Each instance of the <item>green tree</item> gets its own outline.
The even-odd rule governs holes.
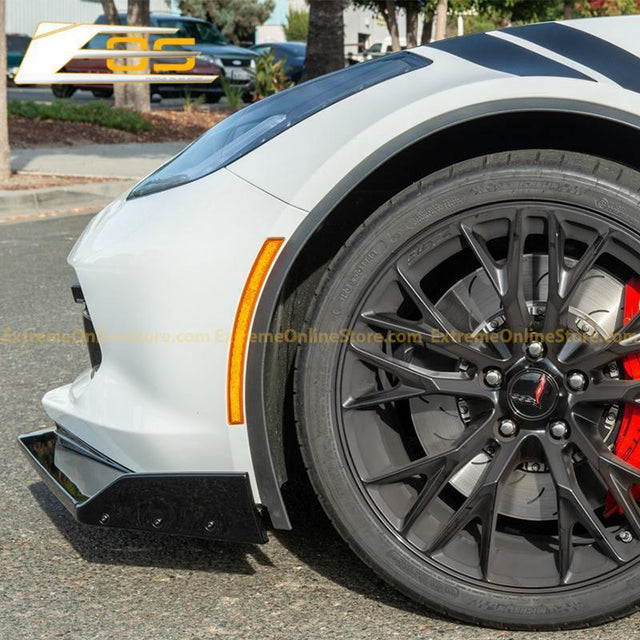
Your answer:
[[[596,16],[609,16],[635,14],[640,12],[640,0],[586,0],[578,3],[575,8],[578,15],[587,17]]]
[[[290,7],[287,16],[287,24],[283,25],[287,41],[306,41],[308,36],[309,24],[309,11],[301,9],[295,9]]]
[[[225,37],[237,44],[247,42],[253,42],[255,28],[267,20],[275,8],[275,0],[180,0],[179,5],[180,10],[185,14],[210,20],[218,27]]]

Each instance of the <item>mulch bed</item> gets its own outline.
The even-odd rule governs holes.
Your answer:
[[[203,110],[189,111],[158,110],[145,115],[152,125],[152,129],[146,132],[134,133],[83,123],[46,120],[42,121],[13,117],[9,121],[9,136],[11,148],[27,148],[53,146],[72,146],[86,144],[110,144],[144,142],[165,142],[193,140],[229,114],[226,110],[207,111]]]

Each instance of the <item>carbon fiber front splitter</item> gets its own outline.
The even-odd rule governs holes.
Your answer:
[[[46,484],[78,522],[93,525],[253,543],[263,543],[267,541],[265,530],[251,493],[248,473],[201,474],[177,474],[134,473],[109,459],[62,429],[49,428],[19,436],[19,441],[25,453]]]

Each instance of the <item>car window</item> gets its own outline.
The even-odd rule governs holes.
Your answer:
[[[381,52],[382,47],[382,43],[375,43],[367,50],[372,53],[377,53]]]
[[[165,27],[177,28],[178,32],[174,35],[178,37],[185,37],[194,38],[196,43],[212,44],[217,45],[228,45],[227,41],[217,28],[213,24],[206,22],[187,20],[182,20],[178,18],[163,18],[158,20],[158,26]]]
[[[25,52],[31,40],[28,36],[16,35],[6,35],[7,51],[21,52]]]
[[[98,34],[87,43],[84,48],[89,49],[98,50],[107,48],[107,42],[111,36],[111,34]]]
[[[272,47],[268,46],[259,46],[257,47],[252,47],[252,49],[256,54],[260,55],[264,55],[269,53]]]
[[[300,57],[304,57],[306,54],[306,44],[302,43],[292,42],[282,46],[283,50],[293,56]]]

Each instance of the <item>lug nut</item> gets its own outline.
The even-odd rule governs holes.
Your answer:
[[[537,341],[533,341],[527,346],[526,351],[527,354],[530,358],[535,359],[542,357],[545,351],[544,343]]]
[[[631,532],[627,530],[623,530],[618,536],[621,541],[626,544],[630,543],[633,539],[633,536]]]
[[[567,377],[567,384],[570,389],[574,391],[582,391],[586,388],[587,384],[587,377],[583,373],[576,371],[570,373]]]
[[[549,432],[552,438],[559,440],[567,437],[569,431],[567,426],[565,422],[559,420],[551,423],[549,428]]]
[[[501,372],[497,369],[490,369],[484,373],[484,380],[487,385],[491,387],[495,387],[499,386],[502,380],[502,376]]]
[[[505,419],[501,421],[498,429],[501,436],[508,438],[515,436],[518,430],[516,423],[510,419]]]

